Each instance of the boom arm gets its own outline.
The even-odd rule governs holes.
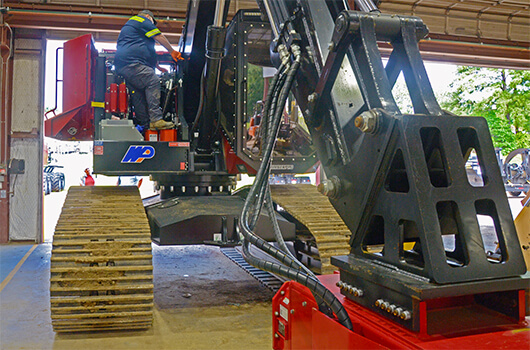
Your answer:
[[[241,230],[245,238],[243,251],[248,262],[260,268],[292,279],[309,288],[317,300],[323,300],[333,311],[341,323],[350,329],[351,323],[347,312],[310,273],[306,273],[286,254],[258,239],[252,232],[263,203],[270,208],[270,201],[266,179],[286,93],[292,90],[301,106],[320,160],[328,178],[318,187],[329,199],[352,233],[350,255],[331,258],[331,262],[340,269],[339,288],[346,297],[417,332],[426,325],[428,304],[434,299],[451,295],[469,296],[469,307],[477,303],[512,317],[525,304],[517,297],[526,284],[525,267],[486,122],[483,118],[455,116],[443,111],[436,101],[420,56],[417,42],[428,34],[427,28],[419,18],[350,11],[342,1],[263,1],[259,2],[263,12],[267,13],[276,36],[275,47],[281,61],[264,108],[262,123],[267,125],[263,161],[247,199],[242,216]],[[415,114],[403,115],[392,96],[392,89],[401,71],[405,78]],[[465,164],[472,149],[477,152],[484,186],[474,188],[466,176]],[[377,46],[377,41],[387,41],[394,49],[385,67]],[[257,246],[281,263],[273,263],[256,258],[250,253],[249,244]],[[478,219],[488,217],[494,224],[494,239],[483,232]],[[506,303],[499,304],[497,299],[477,295],[486,291],[505,294]],[[495,240],[499,246],[494,257],[487,253]]]
[[[352,252],[355,256],[382,261],[440,283],[447,283],[523,274],[524,266],[487,126],[482,118],[456,117],[442,111],[435,98],[416,43],[429,33],[420,18],[351,11],[344,7],[344,2],[291,1],[281,2],[264,0],[259,3],[268,14],[278,34],[278,47],[282,44],[289,48],[302,47],[301,65],[292,88],[309,124],[312,138],[328,179],[321,187],[352,232]],[[476,215],[486,215],[492,218],[497,228],[496,234],[503,251],[502,263],[493,264],[487,258]],[[470,149],[476,150],[486,180],[483,189],[470,186],[465,173],[465,156]],[[393,97],[392,89],[400,72],[403,72],[414,109],[415,115],[402,115]],[[377,46],[378,41],[388,41],[394,49],[385,68]],[[445,236],[453,237],[456,247],[450,250],[444,242]],[[407,242],[415,246],[410,252],[403,248]]]

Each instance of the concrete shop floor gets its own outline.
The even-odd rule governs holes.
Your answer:
[[[49,275],[51,244],[44,243],[39,245],[25,244],[0,245],[0,303],[0,349],[270,349],[272,344],[271,335],[271,301],[273,293],[263,286],[223,255],[217,247],[201,246],[159,247],[153,244],[154,286],[154,297],[155,305],[153,326],[145,331],[57,334],[52,330],[49,303]],[[25,257],[25,262],[17,265]]]
[[[159,247],[153,244],[154,284],[154,296],[155,306],[153,327],[145,331],[64,334],[58,335],[53,332],[50,319],[49,296],[49,275],[51,243],[37,245],[17,243],[0,245],[0,349],[78,349],[128,349],[270,349],[272,344],[271,333],[271,301],[273,294],[224,256],[217,247],[201,246]],[[522,208],[519,198],[508,198],[514,219]],[[51,241],[52,221],[49,211],[45,217],[49,224],[50,232],[46,237]],[[63,192],[52,195],[65,197]]]

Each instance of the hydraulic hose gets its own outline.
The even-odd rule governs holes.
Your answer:
[[[295,256],[291,253],[286,244],[283,238],[276,216],[276,211],[275,211],[270,193],[270,187],[268,183],[267,184],[267,197],[265,201],[266,208],[273,227],[275,239],[279,246],[282,251],[284,252],[296,262],[298,262]],[[308,268],[304,265],[300,263],[299,267],[303,269],[305,273],[314,278],[316,278],[315,274]]]
[[[273,85],[269,95],[271,104],[267,106],[267,113],[265,113],[265,119],[262,125],[267,125],[267,129],[264,136],[266,154],[264,162],[265,166],[259,170],[262,172],[257,176],[251,192],[247,198],[251,198],[252,208],[252,217],[245,221],[252,231],[255,226],[264,202],[264,197],[267,193],[270,199],[270,189],[268,186],[268,177],[271,157],[281,120],[282,112],[287,97],[295,74],[297,70],[297,66],[293,66],[291,71],[288,67],[290,65],[284,60],[286,66],[285,70],[290,70],[288,75],[283,75],[283,70],[279,70],[280,74]],[[295,258],[290,253],[286,247],[284,251],[290,259],[289,264],[296,269],[301,269],[307,272],[309,271],[309,275],[316,280],[316,276]],[[319,309],[326,314],[331,315],[330,310],[321,298],[315,295],[315,299],[319,305]],[[244,211],[243,219],[247,218],[247,209],[250,210],[250,204]],[[277,113],[276,105],[281,106],[280,113]],[[288,84],[285,80],[287,76],[291,79]],[[269,218],[276,220],[275,214]],[[284,57],[290,57],[287,53]],[[281,233],[278,233],[282,241]],[[277,104],[279,99],[281,104]],[[268,203],[272,203],[271,199]]]
[[[273,150],[282,120],[283,109],[296,74],[300,65],[301,55],[299,46],[293,45],[292,50],[294,61],[291,65],[284,59],[273,80],[272,87],[268,93],[263,115],[265,120],[261,122],[262,135],[263,153],[262,162],[244,205],[240,226],[240,230],[244,237],[243,248],[243,253],[246,261],[258,268],[294,280],[310,289],[318,303],[325,303],[335,314],[341,324],[351,330],[352,324],[348,314],[333,293],[323,286],[317,278],[304,266],[288,251],[278,226],[273,208],[268,181]],[[276,248],[252,232],[259,216],[264,203],[270,215],[276,236],[281,236],[278,240],[281,249]],[[273,262],[257,258],[250,251],[251,244],[263,251],[279,262]]]
[[[258,268],[275,274],[280,275],[295,281],[307,287],[316,296],[324,301],[335,314],[342,325],[351,330],[354,330],[348,314],[342,305],[332,292],[331,292],[317,280],[310,277],[306,274],[283,265],[260,259],[255,258],[249,251],[249,242],[245,241],[243,245],[243,252],[246,260],[252,265]]]

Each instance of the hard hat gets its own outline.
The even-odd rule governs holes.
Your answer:
[[[153,20],[153,22],[156,26],[157,22],[157,21],[153,13],[151,12],[153,11],[147,10],[143,10],[139,12],[138,15],[146,14],[149,15]]]

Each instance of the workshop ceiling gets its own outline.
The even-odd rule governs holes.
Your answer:
[[[424,59],[462,64],[523,69],[530,69],[530,0],[379,0],[379,8],[385,13],[420,16],[430,29],[429,39],[419,43]],[[177,43],[185,19],[188,0],[48,0],[34,1],[21,0],[17,1],[3,1],[4,6],[11,8],[4,20],[15,28],[34,28],[47,29],[48,38],[67,39],[88,32],[93,32],[97,41],[115,41],[121,27],[128,17],[145,8],[151,9],[160,20],[159,27],[173,43]],[[240,9],[257,7],[255,1],[247,0],[231,0],[230,17]],[[390,47],[382,45],[383,53],[388,54]],[[355,0],[348,0],[352,5]]]
[[[427,24],[430,32],[429,36],[430,40],[420,42],[423,58],[472,65],[524,69],[530,69],[530,0],[380,0],[379,7],[382,12],[418,16]]]
[[[480,42],[497,41],[507,45],[528,45],[530,41],[530,0],[381,0],[379,7],[384,12],[412,15],[421,17],[428,26],[432,34],[454,36],[466,40]]]

